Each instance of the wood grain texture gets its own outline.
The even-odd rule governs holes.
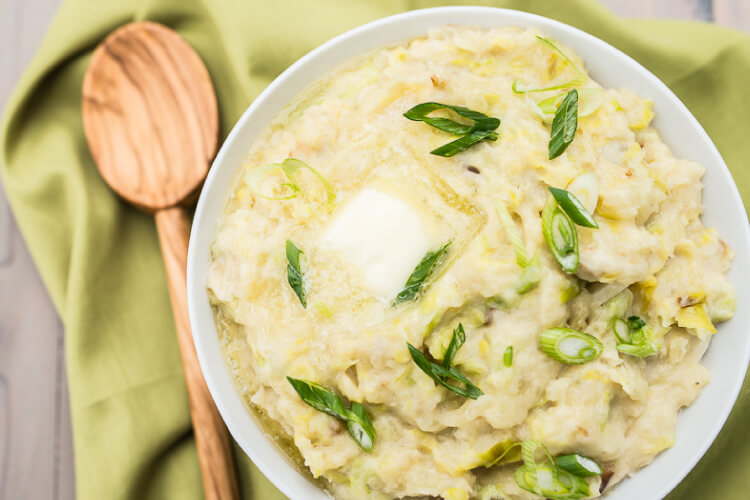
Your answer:
[[[149,21],[127,24],[109,35],[93,54],[83,85],[83,105],[84,128],[92,154],[104,179],[120,196],[143,209],[152,210],[172,206],[183,200],[202,183],[215,152],[218,138],[218,115],[216,101],[210,77],[198,55],[178,34],[163,26]]]
[[[157,211],[156,222],[168,281],[168,285],[186,381],[194,430],[206,496],[208,500],[220,500],[238,499],[239,495],[234,470],[228,434],[203,378],[192,339],[187,306],[186,276],[187,253],[190,230],[190,220],[184,209],[179,206]]]

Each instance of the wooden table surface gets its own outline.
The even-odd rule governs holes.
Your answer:
[[[4,191],[0,188],[0,499],[68,500],[75,497],[71,432],[64,358],[64,331],[25,246],[5,199]],[[4,108],[9,94],[37,47],[61,0],[0,0],[0,109]],[[750,32],[750,0],[601,0],[604,4],[622,16],[705,20]]]

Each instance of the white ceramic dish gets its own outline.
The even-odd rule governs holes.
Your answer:
[[[729,276],[737,289],[738,309],[735,318],[720,326],[703,362],[711,370],[712,380],[693,405],[680,414],[675,445],[657,457],[654,462],[614,488],[607,498],[611,500],[642,499],[661,499],[681,481],[706,451],[723,425],[738,395],[750,357],[750,308],[743,307],[750,299],[750,228],[739,193],[723,160],[702,127],[682,103],[660,80],[631,58],[604,42],[573,27],[542,17],[512,10],[478,7],[444,7],[410,12],[375,21],[334,38],[303,57],[275,79],[244,113],[225,141],[214,162],[199,199],[192,230],[187,270],[188,304],[195,345],[207,384],[233,437],[264,474],[285,494],[294,500],[315,500],[329,497],[299,471],[263,432],[236,390],[222,354],[205,286],[209,248],[234,175],[254,140],[280,109],[308,85],[342,62],[379,46],[421,35],[434,26],[453,24],[488,27],[507,25],[537,28],[574,49],[584,61],[593,78],[605,87],[629,88],[654,101],[655,125],[676,156],[696,161],[706,167],[704,198],[706,226],[715,226],[737,254]]]

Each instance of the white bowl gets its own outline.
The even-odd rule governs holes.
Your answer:
[[[723,425],[738,395],[750,357],[750,308],[743,307],[750,302],[750,228],[739,193],[721,156],[699,123],[677,97],[657,78],[633,59],[606,43],[580,30],[550,19],[518,11],[480,7],[447,7],[413,11],[372,22],[336,37],[304,56],[274,80],[244,113],[229,135],[217,155],[201,193],[193,223],[187,267],[188,303],[194,340],[201,366],[210,391],[233,437],[263,473],[285,494],[294,500],[312,500],[329,498],[293,465],[266,435],[249,411],[235,387],[221,350],[205,286],[209,249],[235,173],[256,137],[285,105],[310,84],[342,62],[385,44],[421,35],[431,28],[446,24],[488,27],[508,25],[537,28],[574,49],[584,61],[593,78],[605,87],[629,88],[654,101],[655,118],[654,125],[677,157],[691,159],[706,167],[703,223],[716,228],[737,254],[729,276],[736,287],[739,307],[734,319],[720,326],[703,361],[711,371],[711,381],[692,406],[680,414],[675,445],[661,454],[649,465],[615,487],[608,496],[610,500],[661,499],[679,483],[707,450]]]

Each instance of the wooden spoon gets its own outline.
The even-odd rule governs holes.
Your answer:
[[[146,212],[154,214],[164,261],[188,393],[193,424],[206,499],[238,499],[238,492],[228,435],[203,379],[192,338],[187,311],[186,290],[186,262],[190,228],[189,216],[180,205],[194,193],[203,181],[216,150],[218,134],[218,115],[215,95],[209,75],[200,58],[176,32],[150,21],[127,24],[108,36],[95,50],[83,82],[83,125],[88,144],[101,174],[112,189],[129,202]]]

